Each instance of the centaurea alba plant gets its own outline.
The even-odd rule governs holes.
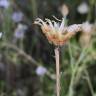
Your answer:
[[[55,45],[55,49],[54,50],[55,54],[56,66],[56,88],[57,96],[60,96],[60,70],[59,55],[59,46],[62,46],[63,45],[72,37],[79,31],[81,31],[82,27],[81,29],[81,24],[74,24],[69,26],[65,26],[65,18],[62,19],[61,24],[52,20],[48,19],[45,19],[45,21],[41,20],[43,19],[37,18],[34,23],[35,24],[39,25],[41,27],[42,31],[48,40],[51,44]]]

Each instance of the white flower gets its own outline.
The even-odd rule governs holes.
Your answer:
[[[10,4],[8,0],[0,0],[0,7],[7,8],[8,8]]]
[[[91,32],[92,28],[92,24],[91,24],[87,21],[83,23],[82,26],[82,31],[85,32]]]
[[[18,24],[17,28],[15,30],[14,37],[18,39],[23,38],[26,30],[27,28],[27,26],[22,24]]]
[[[36,74],[39,76],[44,76],[46,74],[47,70],[46,68],[42,66],[38,66],[36,70]]]
[[[81,30],[81,24],[72,24],[74,25],[70,25],[67,29],[68,32],[77,32]]]
[[[3,33],[1,31],[0,34],[0,38],[2,38]]]
[[[14,12],[12,15],[12,20],[17,23],[18,22],[22,21],[23,17],[23,13],[19,11],[18,12]]]
[[[84,14],[88,13],[89,9],[89,7],[87,3],[83,2],[78,6],[77,10],[80,14]]]

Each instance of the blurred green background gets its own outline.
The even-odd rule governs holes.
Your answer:
[[[61,65],[60,63],[61,87],[61,96],[96,96],[96,0],[0,0],[0,96],[56,96],[55,83],[56,83],[55,76],[55,65],[54,50],[55,46],[51,44],[47,41],[45,37],[42,33],[40,28],[37,26],[33,24],[36,18],[40,18],[44,20],[46,18],[50,18],[48,19],[54,20],[53,15],[57,17],[58,19],[62,19],[62,15],[60,9],[64,4],[68,7],[69,11],[69,13],[67,17],[67,25],[76,24],[84,24],[84,32],[78,32],[74,38],[73,38],[63,46],[59,48],[61,49],[60,53],[60,59]],[[90,32],[85,32],[86,30]]]

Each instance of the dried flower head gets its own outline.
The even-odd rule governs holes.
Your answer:
[[[50,42],[57,46],[61,46],[62,45],[67,41],[74,35],[77,34],[75,33],[81,30],[81,26],[79,23],[78,25],[76,24],[69,26],[70,27],[65,26],[65,19],[63,18],[60,25],[59,23],[58,23],[52,20],[52,21],[49,19],[45,19],[45,22],[39,18],[37,18],[34,23],[35,24],[36,24],[40,25],[43,33],[44,33],[48,40]]]

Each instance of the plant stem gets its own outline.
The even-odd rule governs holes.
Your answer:
[[[94,92],[95,93],[91,82],[90,77],[88,73],[87,69],[84,70],[87,77],[86,78],[89,88],[91,92],[92,96],[94,96]]]
[[[55,51],[55,55],[56,65],[56,88],[57,96],[60,96],[60,70],[59,66],[60,68],[59,63],[59,48],[57,46],[54,51]]]
[[[76,66],[71,66],[73,67],[72,68],[74,67],[74,70],[73,68],[71,73],[73,74],[72,75],[69,87],[68,96],[73,96],[74,94],[74,88],[73,90],[74,85],[74,81],[76,77],[75,75],[78,71],[79,65],[82,60],[83,62],[83,60],[87,53],[86,50],[86,48],[84,48],[81,53],[80,56],[77,61],[75,65]],[[85,52],[86,52],[86,53],[85,54]]]
[[[38,14],[37,5],[37,1],[35,0],[31,0],[32,8],[32,13],[33,19],[36,18],[37,14]]]

